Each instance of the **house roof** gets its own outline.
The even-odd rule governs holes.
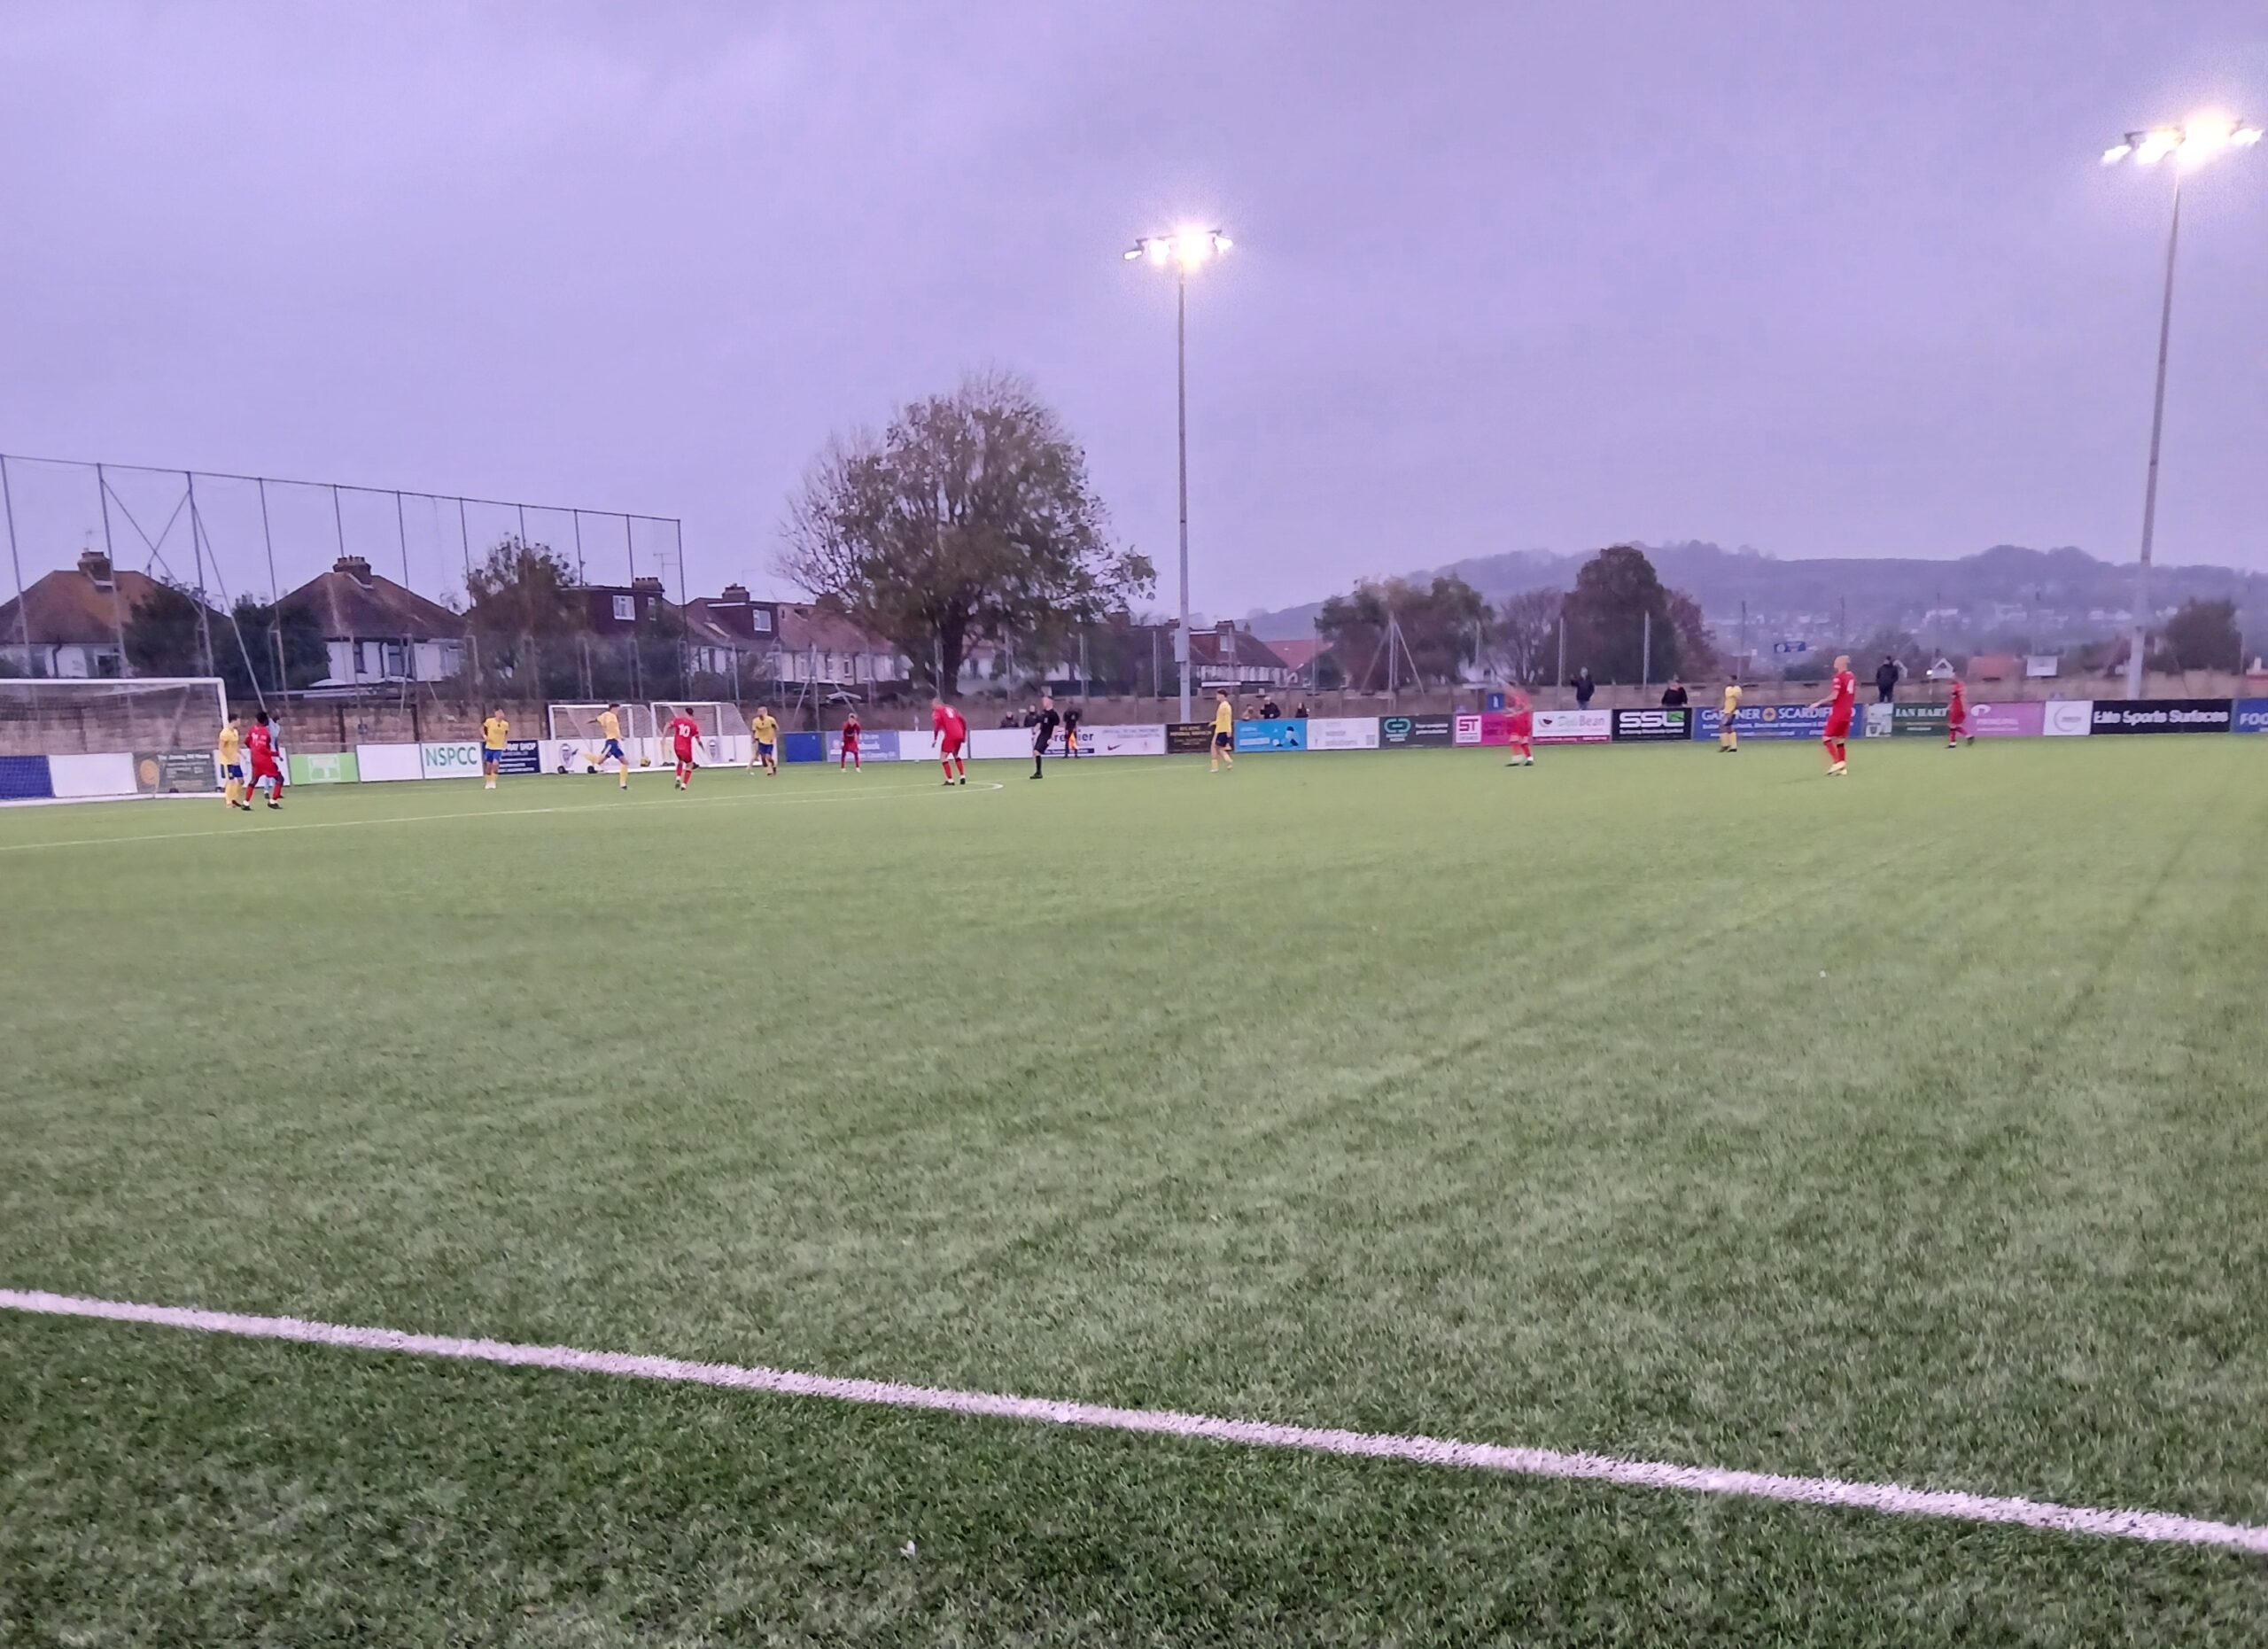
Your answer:
[[[1317,655],[1324,650],[1324,643],[1318,638],[1313,636],[1289,640],[1270,640],[1265,644],[1285,667],[1294,672],[1304,671]]]
[[[1287,668],[1280,655],[1247,629],[1194,630],[1190,637],[1191,657],[1194,664],[1221,666],[1253,666],[1281,669]]]
[[[876,653],[894,657],[898,649],[890,642],[868,633],[849,620],[819,611],[808,604],[781,603],[778,610],[781,646],[791,653],[815,649],[822,652],[846,653]]]
[[[416,642],[461,638],[468,632],[467,619],[421,595],[372,572],[367,559],[343,556],[331,569],[284,595],[277,603],[280,610],[312,610],[326,640],[403,639]]]
[[[20,611],[33,645],[87,644],[116,646],[120,624],[130,620],[136,604],[165,587],[141,572],[125,569],[116,572],[114,594],[108,562],[99,555],[82,555],[77,568],[50,572],[24,589]],[[0,603],[0,646],[19,642],[24,631],[17,599]]]

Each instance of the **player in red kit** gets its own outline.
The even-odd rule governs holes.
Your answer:
[[[1512,759],[1507,763],[1507,766],[1533,766],[1534,715],[1530,701],[1525,692],[1515,688],[1511,696],[1510,741],[1512,751]]]
[[[681,710],[667,724],[666,732],[672,742],[675,769],[675,787],[681,790],[688,789],[695,765],[695,742],[702,734],[700,723]]]
[[[271,810],[280,810],[280,795],[284,782],[276,751],[274,731],[268,712],[263,711],[256,714],[253,726],[246,736],[245,746],[251,774],[250,789],[255,795],[260,792],[265,781],[267,788],[267,805]]]
[[[1854,716],[1857,683],[1847,655],[1837,656],[1829,697],[1814,702],[1810,708],[1829,707],[1829,715],[1823,736],[1830,776],[1842,776],[1847,770],[1847,744]]]
[[[853,770],[863,771],[860,757],[859,743],[862,729],[856,710],[847,713],[841,733],[838,771],[847,767]]]
[[[933,699],[932,719],[944,774],[944,783],[949,787],[956,783],[966,785],[966,765],[965,751],[968,733],[967,725],[961,714],[941,697]]]
[[[1947,709],[1948,748],[1954,748],[1965,742],[1973,743],[1973,735],[1967,732],[1969,715],[1963,684],[1957,677],[1951,683]]]

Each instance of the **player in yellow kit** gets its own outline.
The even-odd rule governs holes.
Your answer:
[[[244,793],[243,742],[237,712],[230,712],[218,736],[216,753],[223,783],[226,800],[231,808],[250,811],[250,805]]]
[[[595,719],[595,732],[601,745],[592,766],[601,770],[610,758],[617,764],[619,774],[619,789],[627,790],[628,764],[621,741],[619,704],[610,701]]]
[[[1736,681],[1728,681],[1724,689],[1720,712],[1720,753],[1737,751],[1738,743],[1736,719],[1744,690]]]
[[[509,725],[498,708],[492,707],[482,725],[484,789],[494,791],[501,763],[509,737]]]
[[[1216,707],[1214,717],[1211,747],[1212,762],[1209,771],[1218,772],[1225,766],[1232,770],[1235,732],[1235,715],[1227,688],[1218,689]]]
[[[779,724],[765,706],[760,705],[750,721],[752,749],[750,771],[760,768],[770,775],[778,776]]]

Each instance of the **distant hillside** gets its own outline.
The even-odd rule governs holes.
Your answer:
[[[1645,548],[1665,583],[1692,595],[1721,634],[1746,606],[1752,632],[1857,638],[1884,630],[2029,633],[2040,642],[2105,634],[2129,619],[2134,564],[2106,562],[2072,547],[2042,550],[2004,545],[1956,559],[1887,558],[1788,559],[1692,541]],[[1407,576],[1425,580],[1438,573],[1459,575],[1493,600],[1537,587],[1567,589],[1588,556],[1526,550],[1473,557]],[[2262,629],[2268,629],[2268,575],[2213,566],[2158,567],[2152,570],[2152,606],[2163,611],[2192,597],[2234,599]],[[1262,638],[1309,635],[1319,602],[1251,616],[1252,627]]]

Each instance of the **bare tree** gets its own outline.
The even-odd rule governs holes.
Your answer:
[[[974,642],[1010,637],[1044,650],[1079,625],[1100,618],[1150,588],[1155,575],[1147,559],[1111,542],[1106,509],[1088,480],[1084,452],[1026,381],[1012,373],[972,374],[955,392],[909,404],[879,433],[861,430],[831,439],[814,460],[788,506],[775,568],[831,610],[889,639],[912,660],[916,678],[950,690]]]
[[[1508,681],[1523,685],[1539,685],[1553,680],[1557,666],[1557,634],[1564,597],[1560,591],[1545,587],[1519,592],[1507,598],[1497,610],[1494,644],[1495,657]]]

